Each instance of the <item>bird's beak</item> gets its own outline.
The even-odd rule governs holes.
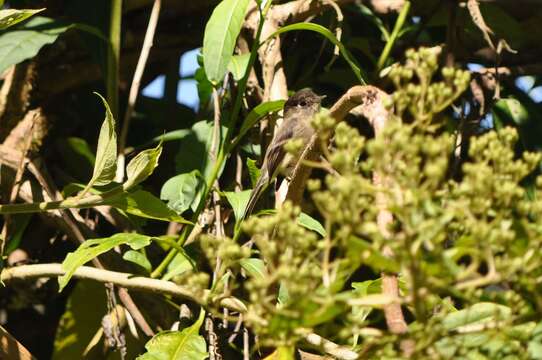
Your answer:
[[[327,97],[327,95],[321,95],[323,96],[319,96],[320,101],[321,101]]]

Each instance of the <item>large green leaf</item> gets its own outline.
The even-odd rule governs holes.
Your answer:
[[[87,185],[83,193],[87,191],[94,186],[107,185],[114,179],[116,173],[117,151],[117,139],[115,129],[115,121],[107,101],[99,94],[95,93],[102,101],[106,110],[104,122],[102,124],[98,140],[97,151],[92,178]]]
[[[3,30],[18,23],[27,19],[35,14],[45,10],[45,8],[40,9],[6,9],[0,10],[0,30]]]
[[[163,200],[167,201],[169,207],[178,213],[182,213],[190,208],[195,209],[203,192],[205,185],[204,181],[202,180],[198,170],[196,170],[189,173],[181,174],[169,179],[162,187],[160,197]]]
[[[217,5],[206,25],[204,36],[202,53],[203,53],[205,73],[211,82],[217,83],[223,80],[232,57],[235,44],[243,23],[249,0],[224,0]]]
[[[87,240],[74,252],[68,253],[65,259],[62,263],[62,268],[66,273],[58,278],[60,292],[65,287],[77,269],[78,268],[94,258],[114,248],[123,244],[129,245],[132,249],[137,250],[150,244],[151,240],[150,236],[133,233],[119,233],[107,238],[102,238]]]
[[[145,346],[148,352],[136,358],[139,360],[205,360],[208,356],[205,339],[198,334],[205,317],[205,312],[201,309],[198,320],[191,326],[180,331],[163,331],[154,336]]]
[[[266,41],[280,34],[291,31],[303,30],[312,31],[320,34],[327,38],[331,42],[338,47],[341,54],[350,66],[356,77],[361,84],[366,84],[365,78],[367,78],[360,68],[360,67],[350,53],[342,43],[337,39],[333,33],[324,27],[320,25],[312,23],[297,23],[289,25],[282,27],[272,34],[269,37]]]
[[[119,195],[107,200],[106,204],[124,211],[130,214],[146,218],[165,221],[172,221],[180,223],[190,223],[180,216],[163,202],[152,194],[143,190],[136,190],[136,191]]]
[[[162,151],[162,145],[160,142],[157,147],[152,149],[148,149],[141,152],[134,157],[129,163],[127,167],[127,180],[124,185],[125,189],[128,189],[140,183],[150,176],[158,164],[158,161]]]
[[[55,42],[59,35],[66,31],[70,25],[63,24],[52,19],[43,17],[36,17],[26,22],[23,26],[12,31],[7,32],[0,35],[0,73],[2,73],[8,68],[23,61],[34,57],[43,46]]]

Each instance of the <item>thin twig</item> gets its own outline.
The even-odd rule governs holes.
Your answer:
[[[136,67],[130,88],[127,107],[119,138],[119,145],[117,173],[116,179],[118,182],[122,182],[124,178],[125,148],[130,122],[134,111],[135,105],[139,92],[142,78],[151,49],[153,45],[153,41],[156,30],[160,12],[161,4],[161,0],[154,0],[141,51]]]

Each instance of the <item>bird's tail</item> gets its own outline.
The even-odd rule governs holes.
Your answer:
[[[250,195],[250,197],[244,212],[243,219],[245,219],[251,214],[254,209],[256,204],[260,197],[267,187],[268,183],[268,176],[262,175],[258,180]]]

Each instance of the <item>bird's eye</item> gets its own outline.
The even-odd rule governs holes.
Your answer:
[[[307,105],[306,101],[302,100],[298,103],[299,106],[304,107]]]

